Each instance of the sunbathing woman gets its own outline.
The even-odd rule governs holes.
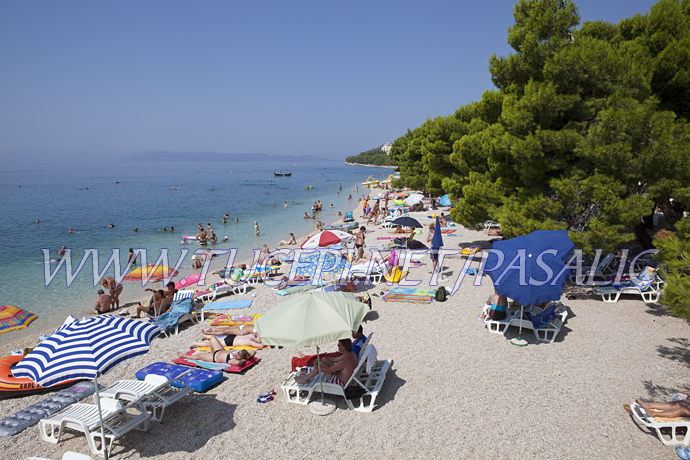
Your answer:
[[[211,334],[202,333],[203,339],[211,341],[213,339],[222,343],[226,346],[247,346],[257,348],[263,348],[264,345],[258,335],[254,333],[243,335],[230,334],[223,337],[223,335],[218,336]],[[192,345],[192,347],[208,346],[208,344],[204,342],[199,342]]]
[[[210,339],[208,344],[211,348],[211,352],[203,352],[195,354],[192,356],[186,355],[178,352],[178,356],[184,359],[192,359],[215,363],[219,363],[240,366],[255,355],[255,351],[239,350],[225,350],[223,345],[214,335]]]
[[[248,324],[244,324],[240,325],[224,326],[211,327],[202,331],[202,334],[209,336],[213,336],[228,335],[233,334],[239,336],[251,334],[255,333],[253,326]]]
[[[639,400],[634,401],[638,404],[652,417],[683,418],[690,418],[690,398],[682,400],[678,400],[669,402],[647,402]],[[686,391],[681,393],[690,396],[690,391]]]

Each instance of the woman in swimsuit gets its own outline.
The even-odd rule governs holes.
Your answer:
[[[255,356],[256,351],[240,350],[225,350],[224,345],[216,337],[212,336],[209,340],[208,344],[211,348],[211,352],[203,352],[193,355],[192,359],[209,362],[226,364],[240,366],[250,359]],[[190,356],[178,352],[178,356],[184,359],[190,359]],[[196,347],[196,344],[191,347],[192,348]]]
[[[119,296],[123,290],[123,285],[116,283],[114,278],[104,278],[101,282],[102,286],[108,289],[112,297],[115,304],[115,309],[119,308]]]

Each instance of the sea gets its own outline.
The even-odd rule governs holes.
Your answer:
[[[298,238],[315,229],[315,220],[303,218],[305,211],[310,215],[313,203],[320,199],[324,209],[316,217],[327,224],[339,220],[338,213],[352,210],[363,191],[362,183],[369,175],[382,179],[393,171],[383,168],[345,165],[340,161],[319,160],[297,161],[290,160],[252,161],[250,156],[246,161],[217,161],[213,162],[124,160],[110,163],[54,163],[50,166],[12,167],[0,171],[0,237],[4,242],[4,259],[0,265],[0,305],[13,305],[37,314],[38,318],[27,328],[0,334],[0,344],[56,327],[70,314],[79,317],[92,310],[97,297],[98,275],[114,276],[113,266],[103,271],[114,252],[118,248],[121,267],[125,268],[129,248],[146,249],[148,263],[152,265],[166,248],[172,267],[187,249],[177,280],[193,272],[191,256],[200,248],[198,242],[182,242],[182,235],[197,235],[197,223],[210,224],[218,236],[218,244],[208,246],[213,249],[237,249],[236,262],[253,258],[253,250],[266,244],[272,249],[292,231]],[[140,299],[146,294],[140,283],[125,281],[120,305]],[[60,265],[58,252],[62,245],[69,248],[74,280],[70,280],[65,265]],[[291,171],[290,177],[274,177],[274,171]],[[260,236],[255,235],[254,221],[259,224]],[[145,286],[157,289],[162,288],[162,283]],[[230,215],[226,224],[221,223],[226,212]],[[94,264],[94,251],[99,257]]]

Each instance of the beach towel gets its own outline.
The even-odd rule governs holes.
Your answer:
[[[395,238],[396,237],[384,236],[379,236],[378,238],[377,236],[377,240],[391,240]]]
[[[211,326],[221,326],[242,325],[246,324],[253,325],[254,321],[262,315],[255,315],[251,316],[243,315],[224,315],[226,314],[218,316],[211,321]]]
[[[268,345],[264,345],[263,347],[259,348],[244,345],[242,346],[224,346],[225,351],[226,350],[257,350],[264,349],[268,347]],[[195,349],[199,351],[209,351],[212,349],[208,346],[202,346],[200,347],[196,347]],[[225,336],[218,336],[219,338]]]
[[[421,289],[413,288],[397,287],[382,297],[383,300],[389,302],[405,302],[412,303],[429,304],[434,300],[435,294],[435,290],[431,289]]]
[[[446,234],[450,234],[456,232],[456,229],[447,229],[443,228],[442,230],[441,228],[441,233],[445,235]]]
[[[236,309],[243,308],[248,308],[252,305],[253,299],[246,300],[239,300],[217,301],[208,304],[203,307],[203,311],[218,310]]]
[[[252,357],[240,366],[224,364],[222,363],[212,363],[186,358],[178,358],[173,361],[175,363],[185,365],[192,367],[201,367],[201,368],[233,373],[241,373],[250,367],[258,363],[260,359],[256,357]],[[195,352],[191,349],[186,355],[193,359]]]
[[[555,305],[553,304],[548,307],[541,313],[537,315],[534,315],[529,312],[524,312],[525,317],[532,322],[534,329],[540,329],[546,326],[558,316],[555,310]]]
[[[77,383],[52,395],[41,401],[0,420],[0,437],[8,437],[18,433],[29,427],[34,425],[44,418],[46,418],[68,406],[79,401],[84,398],[93,394],[95,389],[94,383],[90,381],[86,381]]]
[[[175,327],[181,317],[192,312],[193,308],[193,299],[190,297],[173,302],[169,311],[159,316],[153,323],[165,330],[171,329]]]

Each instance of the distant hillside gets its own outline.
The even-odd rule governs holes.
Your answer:
[[[260,162],[265,161],[288,162],[323,161],[324,159],[319,157],[308,155],[288,155],[258,154],[254,153],[248,154],[235,154],[212,152],[146,152],[129,155],[127,158],[131,160],[140,161],[216,161],[227,161],[240,162],[245,161]]]
[[[381,150],[382,145],[367,151],[362,152],[357,155],[347,157],[345,161],[348,163],[362,164],[379,165],[383,166],[388,165],[392,166],[393,164],[390,157],[385,151]]]

